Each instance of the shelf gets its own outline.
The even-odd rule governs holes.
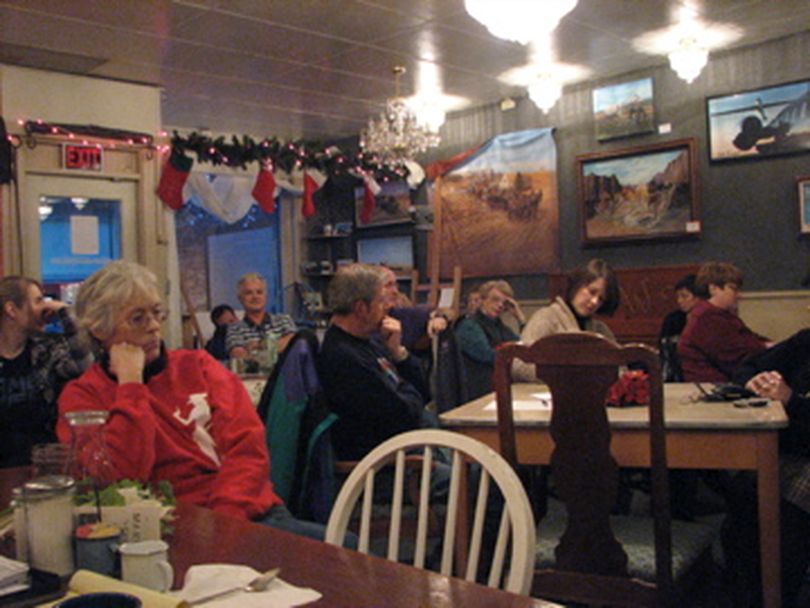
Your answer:
[[[331,271],[329,272],[303,272],[304,276],[313,277],[330,277],[334,276],[335,272]]]
[[[306,239],[311,241],[318,240],[343,239],[350,238],[352,234],[333,234],[331,235],[315,235],[307,236]]]

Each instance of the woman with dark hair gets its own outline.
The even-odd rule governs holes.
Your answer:
[[[549,305],[535,312],[521,333],[521,343],[531,344],[544,337],[560,333],[586,331],[596,332],[615,341],[613,333],[605,323],[592,317],[597,313],[611,315],[617,308],[620,301],[618,282],[612,269],[603,259],[592,259],[588,263],[573,270],[568,276],[568,288],[564,298],[558,297]],[[532,382],[536,380],[534,366],[520,361],[514,361],[512,379],[516,381]]]

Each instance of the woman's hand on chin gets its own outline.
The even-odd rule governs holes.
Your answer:
[[[145,365],[145,354],[142,348],[125,342],[112,345],[109,350],[110,371],[117,377],[119,384],[130,383],[143,383],[143,372]]]

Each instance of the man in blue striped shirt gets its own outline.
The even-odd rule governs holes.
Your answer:
[[[266,333],[273,332],[278,336],[278,349],[281,353],[297,330],[296,324],[288,314],[271,314],[266,311],[267,297],[266,281],[259,273],[251,272],[242,276],[237,285],[239,300],[245,310],[243,319],[229,326],[226,338],[226,348],[230,358],[249,358],[251,353],[259,348]]]

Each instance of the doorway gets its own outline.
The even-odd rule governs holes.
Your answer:
[[[47,292],[70,301],[79,283],[108,262],[115,259],[137,260],[136,182],[72,176],[28,175],[27,196],[21,212],[23,274],[41,279]]]

